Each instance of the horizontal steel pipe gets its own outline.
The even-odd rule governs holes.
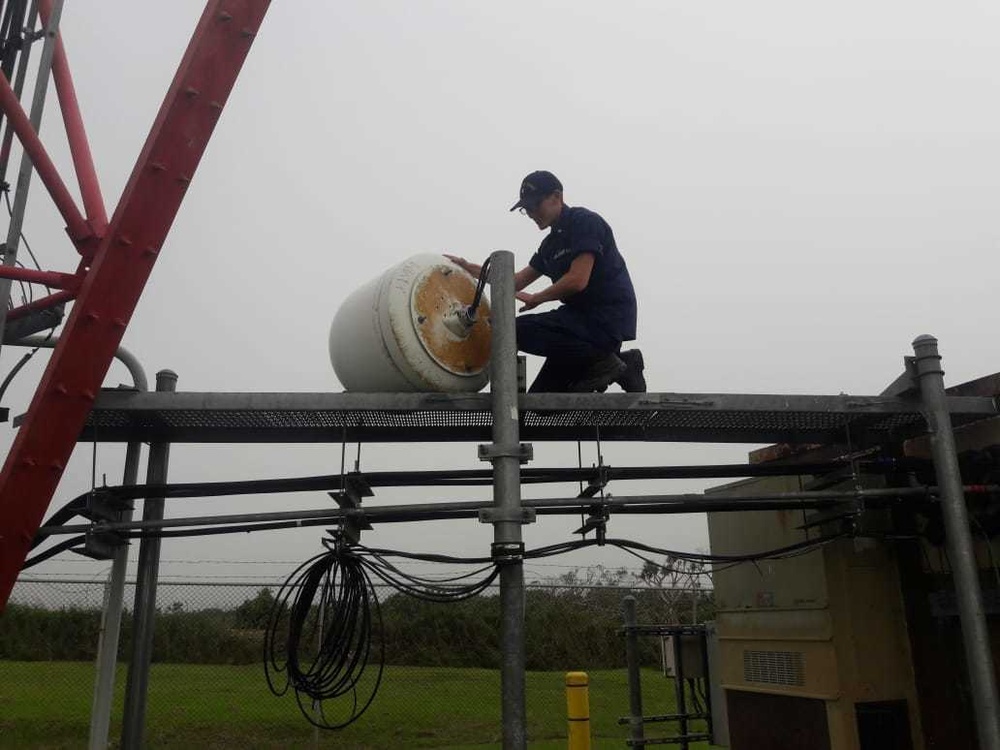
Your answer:
[[[487,470],[445,470],[356,473],[255,480],[104,487],[97,492],[118,499],[137,499],[151,495],[161,495],[167,498],[198,498],[234,495],[339,490],[356,480],[372,487],[483,486],[492,484],[492,471]],[[559,468],[525,468],[521,470],[521,483],[527,484],[696,478],[729,478],[814,475],[828,473],[849,465],[846,461],[818,464],[780,465],[760,464],[704,465],[649,467]],[[903,463],[894,460],[886,463],[879,462],[860,467],[878,472],[904,467]],[[906,466],[926,465],[927,462],[907,462]],[[85,493],[76,499],[82,501],[92,493]],[[26,341],[34,344],[34,338]]]
[[[874,500],[933,495],[934,487],[915,487],[911,488],[886,488],[851,491],[794,492],[736,496],[707,496],[703,494],[688,494],[608,497],[604,499],[576,498],[524,499],[522,505],[540,514],[577,513],[599,508],[618,513],[641,512],[684,513],[715,512],[824,507],[846,500],[863,499]],[[39,529],[38,536],[50,536],[85,532],[92,529],[104,531],[136,531],[241,523],[318,520],[325,523],[354,517],[373,522],[393,522],[411,520],[437,520],[474,517],[479,511],[493,507],[490,503],[481,501],[456,501],[450,502],[374,507],[361,510],[335,508],[166,519],[159,521],[112,522],[46,527]],[[972,489],[1000,489],[994,486],[985,486]]]

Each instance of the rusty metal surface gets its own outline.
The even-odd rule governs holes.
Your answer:
[[[443,264],[428,271],[418,282],[413,289],[412,308],[418,337],[427,352],[441,367],[457,375],[468,375],[482,372],[489,364],[491,339],[490,312],[488,300],[482,299],[476,320],[464,337],[459,337],[445,325],[445,319],[458,308],[466,308],[473,302],[476,286],[474,280],[465,273],[454,272],[452,268]]]

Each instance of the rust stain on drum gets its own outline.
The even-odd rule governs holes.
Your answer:
[[[417,282],[412,299],[412,312],[419,339],[430,356],[445,369],[458,375],[471,375],[480,373],[489,363],[491,340],[491,328],[489,323],[490,307],[484,298],[477,311],[477,319],[467,337],[461,338],[457,336],[444,325],[444,320],[457,308],[470,306],[475,295],[475,282],[467,275],[443,265],[432,269]]]

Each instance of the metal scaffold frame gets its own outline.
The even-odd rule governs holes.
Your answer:
[[[871,503],[915,495],[935,494],[944,506],[949,554],[952,558],[981,746],[1000,747],[993,663],[965,507],[965,492],[989,490],[962,486],[952,432],[954,424],[968,424],[1000,415],[994,397],[946,395],[936,339],[924,335],[914,341],[915,357],[905,357],[906,371],[893,388],[900,395],[860,396],[803,396],[683,394],[602,395],[518,393],[515,364],[512,254],[496,253],[491,274],[495,341],[491,389],[489,394],[205,394],[175,392],[161,386],[156,393],[110,391],[99,396],[80,438],[136,442],[321,442],[492,439],[479,447],[479,458],[493,462],[493,504],[452,502],[365,509],[356,504],[322,511],[285,511],[162,520],[162,497],[223,493],[220,487],[166,485],[165,473],[151,465],[150,493],[158,491],[142,521],[108,521],[88,528],[105,533],[139,532],[144,550],[166,536],[254,530],[351,522],[361,529],[373,523],[472,517],[495,525],[492,559],[501,567],[502,643],[501,688],[504,748],[526,748],[524,677],[524,576],[520,527],[541,513],[586,512],[604,521],[611,512],[665,513],[823,507],[848,499]],[[531,471],[520,466],[532,458],[531,446],[519,440],[615,439],[659,442],[691,440],[694,434],[707,441],[851,444],[855,449],[927,434],[929,428],[938,487],[832,490],[711,498],[701,495],[595,497],[586,491],[578,497],[523,501],[520,496],[521,480],[532,481]],[[137,606],[155,607],[155,553],[142,553],[141,579],[153,582],[137,588]],[[761,470],[748,467],[704,467],[706,476],[745,476]],[[279,480],[237,483],[224,491],[262,491]],[[318,489],[332,477],[318,477],[287,485],[284,490]],[[817,470],[814,466],[793,464],[769,469],[794,475]],[[538,481],[565,481],[567,470],[541,470]],[[46,535],[80,533],[88,526],[44,527]],[[401,475],[380,478],[397,486],[432,478]],[[440,479],[482,479],[480,472],[444,472]],[[133,654],[132,669],[148,668],[149,650]],[[699,476],[698,467],[674,467],[673,475]],[[125,718],[141,734],[141,709]],[[602,468],[592,487],[607,481],[613,470]],[[643,467],[631,467],[618,476],[643,476]],[[644,475],[670,475],[667,466]]]
[[[998,416],[993,397],[946,395],[935,338],[918,337],[900,388],[877,397],[710,394],[518,394],[512,254],[495,253],[490,273],[493,304],[492,384],[489,394],[207,394],[175,392],[176,374],[161,372],[155,392],[100,392],[101,385],[268,6],[268,0],[209,0],[117,207],[108,220],[58,28],[62,0],[37,0],[28,16],[33,29],[36,7],[45,29],[31,114],[20,107],[20,84],[0,75],[0,109],[9,122],[0,157],[5,172],[12,132],[20,139],[24,154],[0,282],[43,283],[57,292],[0,315],[0,339],[5,326],[76,301],[0,474],[0,607],[5,605],[76,441],[128,442],[124,485],[136,484],[140,441],[153,443],[142,521],[132,521],[130,504],[111,519],[88,524],[83,531],[99,542],[129,531],[142,531],[134,645],[122,745],[141,747],[161,537],[171,534],[191,534],[240,521],[264,529],[305,517],[263,514],[163,520],[169,444],[179,442],[328,442],[483,441],[478,456],[492,464],[493,503],[369,510],[349,505],[311,518],[319,524],[339,519],[357,524],[471,516],[495,526],[491,556],[500,569],[503,655],[501,671],[503,746],[515,750],[526,747],[523,526],[542,512],[590,511],[599,523],[610,511],[658,513],[709,509],[702,496],[581,497],[529,502],[521,500],[522,465],[531,459],[530,441],[607,440],[663,442],[848,443],[855,447],[884,444],[921,434],[929,427],[949,553],[954,573],[981,748],[1000,750],[1000,722],[993,666],[952,431],[953,426]],[[64,220],[81,260],[73,273],[21,269],[13,266],[31,173],[37,172]],[[83,206],[81,211],[37,135],[50,70],[55,83]],[[104,619],[111,625],[101,642],[90,745],[105,747],[122,590],[112,591]],[[775,507],[818,507],[845,497],[844,493],[803,493],[727,499],[718,509],[741,510]],[[112,544],[114,589],[124,585],[125,546]],[[74,530],[52,526],[41,530],[44,537]],[[855,490],[850,497],[876,496],[875,492]]]

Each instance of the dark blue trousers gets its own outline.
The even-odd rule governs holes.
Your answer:
[[[553,311],[534,314],[522,314],[516,318],[517,347],[520,351],[545,357],[546,361],[529,389],[530,392],[565,392],[570,383],[576,380],[593,362],[620,350],[621,341],[613,338],[571,308],[563,306]]]

